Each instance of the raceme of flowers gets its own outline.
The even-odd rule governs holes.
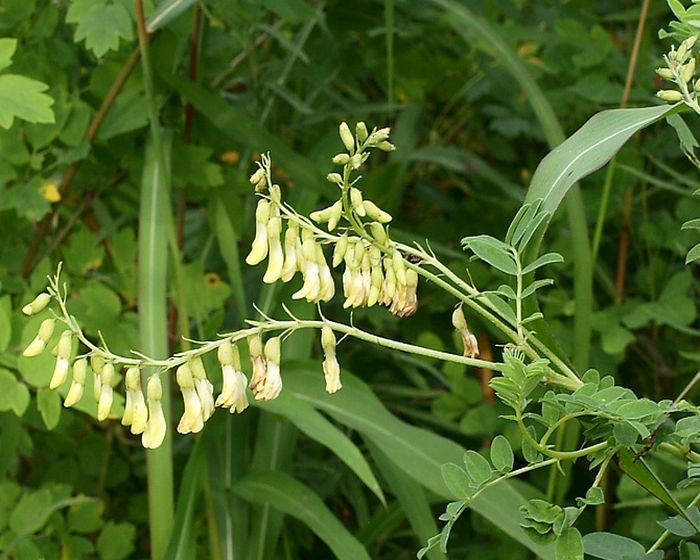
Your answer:
[[[334,157],[332,162],[343,167],[343,173],[329,173],[328,180],[339,188],[340,198],[329,207],[304,217],[282,202],[281,188],[271,182],[269,157],[264,155],[258,169],[249,179],[261,197],[257,204],[255,237],[245,262],[253,266],[268,259],[263,282],[290,281],[300,272],[302,285],[291,297],[315,303],[328,302],[337,292],[331,269],[343,265],[342,281],[345,308],[370,307],[377,304],[386,306],[395,316],[404,317],[416,312],[418,276],[391,240],[386,226],[393,218],[371,201],[363,199],[361,192],[350,181],[350,177],[369,157],[369,148],[391,151],[388,128],[368,132],[364,123],[358,123],[354,136],[345,122],[340,127],[340,137],[347,151]],[[126,367],[123,375],[125,402],[121,423],[141,438],[144,448],[158,448],[165,438],[167,427],[162,405],[163,390],[160,376],[169,368],[146,358],[140,360],[118,356],[88,341],[65,307],[65,296],[61,294],[57,274],[48,290],[23,307],[24,314],[37,315],[55,298],[62,312],[42,321],[37,334],[23,352],[26,357],[38,356],[45,351],[57,325],[66,325],[52,351],[57,361],[48,387],[55,390],[71,380],[63,405],[70,408],[83,399],[87,376],[91,373],[98,420],[102,421],[114,414],[113,403],[120,367]],[[178,433],[198,433],[217,407],[227,408],[232,413],[240,413],[249,406],[247,388],[256,400],[276,399],[283,387],[280,371],[282,336],[272,336],[263,341],[261,328],[246,338],[252,373],[249,380],[243,370],[238,345],[244,335],[219,340],[203,350],[197,349],[178,355],[175,377],[185,407],[177,427]],[[336,337],[332,329],[325,324],[321,329],[322,365],[327,391],[333,393],[341,389],[340,368],[336,355]],[[222,376],[221,390],[215,398],[214,386],[208,378],[201,355],[215,347]],[[452,320],[465,342],[465,357],[479,354],[475,339],[468,330],[463,316],[456,322],[455,315]],[[85,354],[73,356],[73,347],[76,340],[89,348]],[[157,366],[156,372],[145,378],[143,368]],[[325,246],[332,246],[332,253],[327,260]],[[326,224],[326,232],[315,224]]]

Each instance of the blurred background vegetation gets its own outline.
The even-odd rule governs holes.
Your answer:
[[[252,303],[277,316],[294,288],[261,286],[261,270],[238,263],[250,244],[255,201],[247,180],[260,153],[269,149],[285,196],[302,212],[324,205],[335,194],[323,179],[340,147],[336,127],[341,120],[392,127],[396,152],[374,157],[363,173],[362,190],[394,215],[392,235],[402,241],[430,238],[432,248],[462,274],[467,260],[458,247],[462,236],[483,233],[501,236],[522,201],[532,172],[550,147],[532,102],[514,78],[512,63],[535,80],[568,136],[600,109],[651,104],[660,84],[653,70],[669,46],[657,36],[671,15],[665,3],[634,0],[356,0],[203,0],[199,2],[162,2],[176,8],[151,18],[151,55],[158,105],[171,164],[172,215],[179,246],[180,280],[170,273],[170,351],[178,351],[183,333],[202,340],[239,327],[254,314]],[[144,558],[150,555],[145,452],[117,421],[98,423],[88,398],[74,411],[63,411],[59,397],[45,388],[51,375],[51,355],[32,361],[17,357],[38,326],[17,310],[45,286],[45,277],[63,260],[72,293],[71,309],[91,337],[103,333],[111,349],[122,354],[138,348],[137,252],[139,200],[149,132],[147,101],[138,55],[134,7],[130,0],[1,0],[0,35],[19,39],[11,71],[45,82],[54,101],[54,124],[32,124],[19,120],[0,132],[0,501],[0,553],[3,558]],[[439,464],[432,470],[413,465],[409,449],[480,448],[503,430],[517,448],[518,437],[486,385],[489,373],[401,355],[349,340],[338,348],[342,369],[359,376],[332,401],[322,397],[318,340],[296,334],[287,345],[289,392],[313,397],[255,407],[236,417],[218,411],[200,436],[174,437],[175,527],[165,558],[331,558],[359,543],[373,559],[410,559],[435,529],[441,506]],[[678,226],[698,214],[690,195],[698,183],[672,129],[662,124],[647,130],[623,148],[612,171],[600,171],[581,183],[589,237],[600,227],[600,247],[594,263],[591,352],[588,364],[651,399],[673,398],[697,369],[696,278],[682,262],[694,236]],[[382,309],[356,310],[354,324],[398,340],[460,352],[449,318],[454,301],[428,285],[420,285],[417,315],[399,320]],[[649,543],[658,535],[648,529],[663,514],[628,478],[613,473],[607,482],[608,504],[586,515],[579,528],[615,531]],[[491,521],[475,513],[463,517],[453,532],[449,551],[457,558],[531,558],[506,520],[515,510],[493,499]],[[542,298],[543,310],[567,354],[584,342],[570,335],[574,315],[571,229],[563,211],[555,219],[545,243],[568,260],[546,272],[557,282]],[[577,495],[576,480],[588,480],[585,467],[571,477],[538,472],[516,489],[527,497],[550,493],[564,503]],[[318,410],[363,453],[375,475],[357,478],[363,467],[352,454],[318,444],[320,428],[306,417]],[[500,354],[500,341],[488,325],[470,320],[484,356]],[[474,262],[468,272],[479,286],[499,283],[487,268]],[[684,462],[662,465],[669,481],[684,476]],[[349,317],[335,301],[324,312],[335,319]],[[601,204],[606,182],[610,185],[610,202]],[[313,315],[311,306],[296,306],[296,313]],[[382,440],[381,426],[395,430]],[[644,26],[635,48],[640,18]]]

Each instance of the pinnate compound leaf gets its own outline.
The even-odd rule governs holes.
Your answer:
[[[514,455],[510,444],[504,436],[499,434],[493,439],[490,450],[490,457],[495,469],[503,473],[511,471],[514,464]]]
[[[557,540],[556,547],[556,560],[584,560],[584,549],[581,534],[576,528],[570,527],[562,532],[562,533]]]
[[[490,236],[484,235],[479,236],[469,237],[462,239],[463,248],[470,250],[480,259],[497,269],[509,275],[517,275],[517,266],[515,261],[504,243]]]
[[[117,50],[121,39],[129,40],[133,39],[132,23],[128,12],[122,4],[114,4],[105,0],[73,0],[67,12],[66,19],[68,23],[76,24],[74,38],[76,42],[85,40],[85,46],[94,53],[97,57],[101,57],[111,50]]]
[[[13,74],[0,75],[0,126],[8,130],[12,125],[15,117],[33,123],[54,123],[54,114],[51,108],[53,100],[50,96],[44,93],[49,87],[44,83],[27,77]]]

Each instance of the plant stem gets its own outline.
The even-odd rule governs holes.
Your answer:
[[[137,27],[144,83],[149,112],[153,161],[144,161],[144,178],[141,195],[139,225],[139,265],[138,274],[140,338],[143,351],[157,358],[168,354],[167,324],[167,251],[168,225],[173,222],[170,213],[169,186],[169,169],[167,165],[154,90],[142,0],[135,0]],[[147,451],[148,488],[149,502],[149,519],[151,542],[151,558],[159,560],[163,557],[169,541],[174,519],[174,503],[173,472],[170,431],[168,431],[162,445],[157,449]],[[167,376],[162,376],[163,396],[162,401],[166,424],[170,424],[170,384]]]

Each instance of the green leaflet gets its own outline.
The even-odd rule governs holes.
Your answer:
[[[322,501],[320,497],[307,487],[290,476],[280,472],[272,471],[252,474],[245,477],[234,486],[234,491],[247,500],[261,504],[270,504],[276,509],[302,521],[321,539],[329,546],[339,560],[370,560],[365,548],[341,523]]]

